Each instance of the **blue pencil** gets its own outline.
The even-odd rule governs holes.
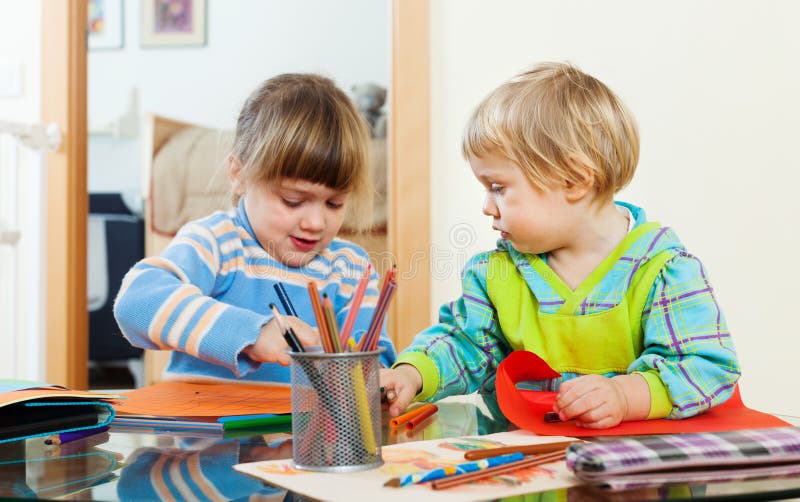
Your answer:
[[[497,456],[476,461],[414,473],[391,479],[384,484],[384,486],[399,487],[432,481],[459,474],[469,473],[496,466],[521,460],[525,457],[522,453],[517,452],[510,454]]]
[[[293,306],[285,289],[283,286],[283,284],[278,282],[279,283],[274,284],[274,288],[283,307],[287,315],[298,317],[297,313]]]
[[[50,445],[60,445],[95,435],[108,430],[110,426],[106,426],[96,427],[74,431],[60,433],[51,435],[48,439],[45,440],[45,444]]]

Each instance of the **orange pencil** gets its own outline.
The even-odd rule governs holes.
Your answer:
[[[307,286],[314,314],[316,319],[317,325],[324,351],[327,353],[333,352],[333,349],[330,345],[330,339],[327,333],[327,326],[320,299],[320,295],[316,283],[312,281],[310,281]]]
[[[429,409],[418,414],[406,422],[406,427],[409,431],[414,428],[421,423],[434,414],[438,412],[438,407],[434,405]]]
[[[491,448],[479,450],[470,450],[464,453],[465,460],[479,460],[485,458],[519,452],[527,455],[549,453],[565,450],[570,444],[582,441],[577,439],[565,441],[528,445],[521,445]]]
[[[330,336],[330,342],[333,348],[333,352],[341,352],[342,348],[340,345],[338,325],[337,324],[333,307],[330,298],[325,294],[323,294],[323,302],[322,306],[328,332]]]
[[[428,411],[429,409],[434,408],[438,410],[437,406],[430,403],[427,403],[423,405],[405,413],[398,416],[390,420],[391,427],[400,427],[411,419],[420,414]]]

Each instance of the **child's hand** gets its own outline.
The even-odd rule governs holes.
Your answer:
[[[387,393],[391,390],[395,392],[395,397],[393,401],[389,403],[389,412],[392,417],[398,416],[405,410],[422,388],[422,377],[418,370],[412,365],[408,364],[400,364],[394,369],[380,369],[380,384],[386,389]]]
[[[575,419],[578,426],[595,429],[603,429],[616,426],[625,419],[628,411],[628,404],[627,397],[621,385],[612,378],[604,377],[600,375],[585,375],[561,383],[554,408],[562,421]]]
[[[291,358],[286,352],[288,346],[276,320],[274,318],[262,327],[259,337],[254,345],[248,347],[242,352],[256,362],[276,362],[284,366],[291,365]],[[285,320],[289,323],[303,346],[307,347],[319,344],[319,336],[316,330],[303,321],[293,316],[284,316]]]
[[[293,455],[293,444],[292,439],[287,439],[275,446],[263,445],[253,445],[249,443],[240,447],[239,462],[241,463],[270,460],[291,459]]]

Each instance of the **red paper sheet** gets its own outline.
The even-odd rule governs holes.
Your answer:
[[[574,421],[551,423],[544,422],[544,413],[552,410],[557,393],[517,389],[516,384],[523,381],[550,379],[560,375],[536,354],[526,351],[514,351],[498,367],[496,381],[498,403],[505,416],[518,427],[542,435],[558,435],[578,437],[701,432],[711,432],[742,429],[791,426],[791,424],[769,414],[747,408],[743,403],[737,386],[728,401],[700,415],[685,419],[677,420],[657,419],[622,423],[610,429],[588,429],[575,426]]]

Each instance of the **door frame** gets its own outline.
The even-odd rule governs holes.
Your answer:
[[[42,54],[41,65],[42,119],[44,123],[57,122],[62,128],[64,142],[59,150],[48,155],[47,163],[46,284],[46,378],[48,382],[85,390],[88,385],[88,329],[86,244],[88,211],[87,162],[87,72],[86,27],[87,9],[85,0],[42,0]],[[389,210],[388,238],[390,250],[398,266],[399,285],[387,327],[399,349],[404,348],[417,332],[429,324],[430,320],[430,171],[430,0],[391,0],[391,75],[388,136],[389,166],[388,190]],[[413,193],[413,205],[408,203]]]
[[[88,209],[87,170],[87,73],[86,35],[87,5],[86,0],[42,0],[41,117],[43,123],[56,122],[62,129],[63,142],[58,151],[48,154],[46,177],[46,270],[45,274],[46,378],[49,383],[60,384],[75,389],[86,389],[88,385],[88,321],[86,244]]]
[[[398,267],[398,285],[387,327],[398,349],[406,348],[414,335],[431,323],[430,251],[430,4],[429,0],[392,0],[391,74],[388,140],[389,159],[388,196],[389,207],[388,240],[389,247]]]

